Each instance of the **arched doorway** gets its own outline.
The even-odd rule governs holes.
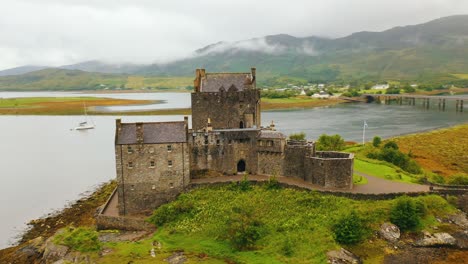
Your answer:
[[[243,121],[240,121],[239,128],[244,128],[244,124]]]
[[[237,170],[238,174],[240,172],[245,172],[246,168],[246,164],[244,160],[241,159],[237,164]]]

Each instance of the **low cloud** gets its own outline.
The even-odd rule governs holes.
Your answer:
[[[242,41],[230,42],[220,42],[216,44],[210,46],[198,52],[197,55],[204,55],[216,53],[223,53],[228,51],[234,53],[241,51],[251,51],[262,52],[268,54],[282,54],[286,49],[286,47],[281,45],[274,45],[267,43],[266,38],[256,38],[254,39],[246,40]]]
[[[381,31],[395,26],[421,23],[437,18],[450,15],[468,13],[468,1],[462,0],[377,0],[335,0],[319,1],[297,0],[286,4],[282,1],[260,0],[256,1],[244,0],[229,1],[207,0],[194,1],[190,0],[159,1],[141,0],[126,1],[122,0],[0,0],[0,69],[15,67],[25,65],[41,65],[58,66],[90,60],[98,60],[114,63],[138,63],[167,62],[192,55],[194,50],[224,40],[228,43],[214,48],[213,52],[231,47],[241,50],[261,51],[272,54],[284,53],[284,47],[276,45],[269,45],[262,36],[285,34],[302,37],[311,36],[341,37],[359,31]],[[312,45],[306,43],[301,49],[304,54],[314,56],[317,52]],[[237,41],[250,38],[252,41]]]

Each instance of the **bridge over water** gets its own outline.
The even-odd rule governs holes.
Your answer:
[[[445,111],[448,101],[455,102],[455,112],[463,112],[464,106],[464,100],[468,100],[468,97],[458,96],[440,96],[418,95],[390,94],[364,94],[360,96],[365,98],[367,102],[371,102],[375,101],[379,103],[389,104],[392,102],[396,102],[401,105],[405,104],[410,105],[422,104],[423,108],[429,109],[431,104],[436,104],[441,111]]]

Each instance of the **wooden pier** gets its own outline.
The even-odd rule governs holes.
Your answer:
[[[363,94],[362,97],[366,99],[367,102],[372,102],[374,101],[385,104],[390,104],[391,102],[395,102],[400,105],[404,104],[409,105],[416,106],[418,101],[424,109],[429,109],[432,104],[437,104],[439,110],[445,111],[447,106],[448,101],[455,101],[455,112],[463,112],[464,108],[464,100],[468,100],[468,97],[454,96],[437,96],[417,95],[383,94]]]

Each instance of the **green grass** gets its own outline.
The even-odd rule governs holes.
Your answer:
[[[102,98],[90,97],[26,97],[24,98],[14,98],[0,99],[0,108],[21,108],[34,107],[34,104],[48,102],[68,102],[83,101],[102,100]]]
[[[367,178],[356,174],[353,174],[353,184],[358,185],[364,185],[368,183],[368,182]]]
[[[192,208],[190,214],[186,212],[160,227],[151,238],[136,242],[105,243],[102,247],[112,249],[111,253],[103,257],[96,257],[97,263],[110,263],[114,261],[126,263],[132,259],[136,263],[149,263],[162,260],[176,251],[183,250],[190,263],[224,263],[228,261],[235,263],[326,263],[326,251],[341,247],[334,239],[332,227],[339,218],[354,210],[363,218],[370,231],[377,230],[382,222],[388,221],[390,208],[395,204],[394,200],[371,201],[367,200],[354,200],[347,198],[290,189],[268,190],[263,186],[254,186],[247,192],[228,186],[217,187],[205,187],[180,195],[177,200],[169,205],[177,207]],[[226,237],[227,223],[235,208],[250,208],[254,210],[255,215],[263,224],[265,231],[252,250],[238,252]],[[438,225],[429,218],[435,216],[440,217],[453,212],[454,208],[439,196],[431,195],[411,199],[421,199],[428,207],[428,218],[423,224]],[[364,259],[377,259],[385,250],[381,247],[365,254]],[[153,241],[159,241],[162,246],[157,252],[156,259],[149,257]],[[360,248],[368,248],[379,241],[374,238],[371,244],[368,239],[356,246]],[[288,244],[292,250],[286,253],[285,248]]]
[[[367,159],[363,159],[355,158],[354,163],[354,170],[363,173],[385,179],[390,180],[401,182],[411,183],[415,183],[417,180],[416,176],[414,176],[401,170],[386,162],[382,161]]]

